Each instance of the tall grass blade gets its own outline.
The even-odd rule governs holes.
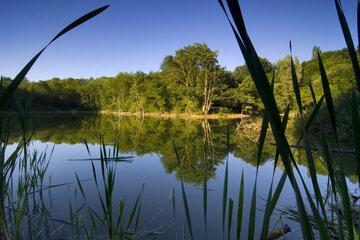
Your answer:
[[[319,50],[317,52],[319,67],[321,78],[323,89],[324,94],[326,101],[328,111],[331,123],[334,133],[336,141],[338,141],[338,137],[336,127],[336,123],[334,107],[333,100],[330,88],[329,83],[324,66],[320,55]]]
[[[203,186],[203,207],[204,217],[205,231],[205,235],[207,239],[207,204],[208,206],[207,201],[207,193],[208,189],[207,184],[207,177],[206,170],[205,170]]]
[[[299,187],[293,172],[291,164],[292,154],[290,147],[282,127],[278,108],[265,72],[258,56],[247,33],[240,8],[237,0],[227,0],[228,5],[237,29],[237,32],[231,21],[224,6],[223,0],[219,0],[220,5],[224,12],[235,36],[243,55],[249,71],[266,111],[268,115],[279,152],[291,184],[295,192],[301,222],[303,237],[307,239],[313,239],[313,235]]]
[[[289,118],[289,116],[291,108],[291,103],[289,103],[285,110],[284,115],[282,119],[281,125],[282,123],[282,128],[284,129],[284,133],[286,130]],[[279,154],[280,156],[278,147],[276,147],[274,163],[274,167],[273,171],[274,173],[278,162]]]
[[[182,195],[185,212],[187,221],[187,223],[189,230],[191,238],[192,239],[194,239],[193,234],[192,225],[191,220],[189,207],[186,193],[183,182],[182,177],[180,179],[181,183]],[[181,162],[180,160],[178,151],[176,146],[174,142],[171,143],[173,143],[173,147],[177,160],[179,167],[180,169],[181,167]]]
[[[84,199],[85,199],[85,196],[83,188],[80,180],[77,174],[78,173],[75,173],[76,179],[81,193]]]
[[[332,190],[336,201],[336,193],[337,193],[336,189],[335,172],[331,154],[329,146],[324,133],[322,129],[321,130],[321,135],[323,146],[323,152],[328,172],[329,177],[331,182]]]
[[[360,1],[358,0],[357,3],[357,26],[358,42],[358,49],[360,45]]]
[[[335,2],[336,9],[339,20],[345,40],[351,60],[356,81],[358,90],[360,90],[360,69],[354,44],[351,35],[344,12],[343,11],[340,0],[334,0]],[[358,11],[358,20],[359,18],[359,9]],[[359,24],[359,20],[358,23]],[[359,29],[359,25],[358,26]]]
[[[228,161],[227,159],[226,163],[224,179],[223,192],[223,200],[222,217],[222,224],[223,236],[223,240],[225,237],[225,218],[227,206],[227,202],[228,186]]]
[[[314,90],[311,82],[309,82],[309,86],[311,94],[314,104],[315,107],[317,104],[317,102]]]
[[[231,232],[232,222],[233,206],[234,203],[232,199],[230,197],[229,202],[228,217],[228,240],[232,239],[231,238]]]
[[[182,194],[183,200],[185,211],[187,222],[191,238],[192,239],[194,239],[193,234],[192,225],[190,216],[190,212],[188,203],[187,196],[185,190],[183,181],[181,181]]]
[[[171,189],[170,198],[172,202],[172,206],[173,218],[173,222],[176,223],[176,210],[175,193],[174,188]]]
[[[260,134],[258,142],[258,148],[257,163],[257,167],[259,167],[261,159],[261,157],[263,149],[265,143],[266,137],[267,132],[269,123],[269,118],[265,112],[263,116],[263,119],[261,127]],[[273,92],[274,89],[275,75],[275,70],[273,73],[271,87]]]
[[[356,93],[353,93],[352,98],[352,121],[353,137],[354,141],[355,155],[357,166],[357,171],[359,185],[360,183],[360,119],[358,110],[358,106]]]
[[[243,210],[244,198],[244,172],[242,171],[241,179],[240,183],[239,192],[238,204],[237,217],[237,222],[236,239],[239,240],[240,240],[241,235],[242,223]]]
[[[291,71],[293,86],[296,98],[297,103],[300,113],[301,116],[302,114],[302,108],[301,97],[300,93],[299,84],[296,72],[295,65],[293,60],[292,51],[292,46],[291,41],[289,42],[291,57],[290,59],[291,63]]]
[[[355,238],[354,233],[353,216],[353,212],[350,201],[348,189],[346,181],[346,179],[343,167],[341,160],[340,159],[339,170],[339,189],[340,191],[344,214],[345,219],[348,232],[348,236],[350,240],[354,240]]]
[[[330,237],[328,233],[327,228],[321,217],[319,212],[314,203],[311,195],[307,188],[304,188],[309,201],[310,206],[312,210],[313,215],[316,223],[316,227],[319,232],[320,236],[320,239],[326,240],[330,240]]]
[[[260,238],[261,240],[265,240],[268,238],[268,234],[270,223],[270,221],[273,211],[274,210],[279,198],[283,188],[286,181],[287,175],[284,171],[280,179],[273,195],[272,194],[273,180],[271,183],[270,189],[269,191],[265,209],[264,213],[263,222]]]
[[[322,195],[320,189],[317,178],[316,170],[315,166],[312,152],[308,135],[306,131],[304,130],[303,132],[305,148],[307,159],[308,166],[312,183],[316,199],[317,202],[320,206],[324,217],[326,220],[326,213]]]
[[[307,131],[310,127],[317,115],[325,98],[325,96],[323,95],[315,106],[312,112],[311,113],[311,114],[305,125],[305,130]]]
[[[250,210],[249,222],[248,231],[248,240],[252,240],[254,239],[255,227],[256,208],[256,204],[257,182],[257,172],[256,175],[253,189],[251,201]]]
[[[11,97],[17,88],[23,80],[31,68],[40,56],[50,44],[60,37],[64,34],[80,25],[85,22],[89,20],[99,14],[105,10],[110,6],[108,5],[101,7],[88,13],[79,18],[67,26],[54,37],[48,44],[29,61],[26,65],[17,75],[10,84],[5,90],[3,94],[0,97],[0,109],[2,109]]]

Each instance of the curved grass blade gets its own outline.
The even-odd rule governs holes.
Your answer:
[[[80,180],[77,174],[78,173],[75,173],[76,179],[79,187],[82,195],[84,199],[86,199],[85,196],[83,188]]]
[[[75,28],[81,24],[89,20],[99,14],[105,10],[110,6],[108,5],[101,7],[88,13],[79,18],[70,24],[61,31],[39,52],[33,57],[17,75],[6,89],[2,95],[0,97],[0,109],[2,109],[8,101],[27,74],[36,61],[49,45],[61,36],[71,30]]]
[[[260,134],[258,142],[258,152],[257,167],[259,167],[262,153],[264,144],[266,139],[266,136],[268,128],[269,122],[269,118],[265,112],[263,116],[262,126],[261,127]],[[274,89],[275,75],[275,70],[273,73],[271,87],[273,92]]]
[[[250,40],[246,30],[239,4],[238,4],[237,0],[227,0],[229,8],[238,30],[237,32],[229,18],[225,8],[223,2],[219,0],[220,5],[224,12],[227,18],[242,52],[249,71],[260,97],[268,114],[275,139],[285,168],[290,180],[290,182],[295,192],[302,228],[303,237],[307,239],[313,239],[313,235],[300,190],[293,171],[291,161],[292,157],[292,153],[284,132],[282,128],[279,112],[277,105],[265,72],[262,66],[259,58]]]
[[[291,57],[290,56],[291,66],[291,71],[293,86],[297,103],[300,113],[301,116],[302,114],[302,107],[300,91],[299,86],[298,80],[296,72],[295,65],[293,60],[292,51],[292,46],[291,41],[289,42]]]
[[[289,115],[291,108],[291,103],[289,103],[285,110],[284,115],[282,119],[282,127],[284,130],[285,133],[287,127],[289,116]],[[274,174],[277,164],[279,156],[279,151],[278,147],[276,147],[275,156],[274,164],[273,173]]]
[[[355,93],[353,93],[352,98],[352,122],[353,136],[354,142],[355,154],[357,166],[357,171],[359,185],[360,183],[360,121],[358,109],[357,97]]]
[[[310,143],[307,132],[304,130],[303,132],[305,148],[307,158],[308,166],[312,183],[316,199],[316,200],[319,206],[320,205],[324,219],[327,219],[326,214],[325,207],[320,189],[317,178],[315,165],[311,149]]]
[[[287,175],[284,171],[280,179],[273,195],[272,194],[273,180],[271,183],[270,189],[269,191],[264,215],[262,228],[260,240],[265,240],[268,238],[268,234],[271,216],[274,210],[279,198],[283,188],[286,181]]]
[[[313,98],[314,106],[318,105],[317,104],[317,102],[314,90],[312,85],[310,81],[309,84],[309,86],[312,98]]]
[[[358,90],[360,90],[360,69],[354,44],[351,35],[345,15],[342,8],[340,0],[334,0],[336,8],[337,13],[342,30],[344,36],[348,51],[350,56],[357,85]],[[358,32],[359,30],[359,10],[358,8]]]
[[[310,127],[318,113],[325,98],[324,94],[320,99],[318,103],[317,103],[310,116],[308,120],[305,125],[305,131],[307,131]]]
[[[336,127],[336,123],[334,107],[333,100],[329,84],[325,69],[319,52],[318,50],[317,52],[319,67],[321,78],[323,89],[324,94],[326,101],[328,111],[331,123],[334,133],[336,141],[338,141],[338,137]]]

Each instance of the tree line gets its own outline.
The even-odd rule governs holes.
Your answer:
[[[159,71],[146,73],[139,71],[134,73],[130,72],[122,72],[113,77],[105,77],[85,79],[68,78],[64,79],[55,78],[42,81],[23,81],[12,100],[7,106],[7,110],[13,110],[16,106],[16,99],[24,96],[31,99],[32,110],[103,110],[124,112],[195,113],[209,114],[214,113],[237,113],[258,114],[262,112],[263,106],[254,85],[246,65],[236,67],[234,71],[230,71],[219,64],[217,51],[211,50],[206,44],[194,43],[178,50],[172,55],[166,56],[161,63]],[[325,67],[329,77],[333,95],[335,98],[355,87],[355,82],[350,61],[347,51],[343,50],[331,51],[322,53]],[[274,87],[275,97],[281,111],[294,101],[294,97],[291,78],[290,55],[274,63],[264,58],[260,59],[270,80],[274,76]],[[300,62],[295,56],[294,60],[301,91],[304,108],[312,107],[313,101],[310,85],[319,98],[322,90],[319,71],[315,53],[309,61]],[[11,79],[3,77],[0,92],[10,83]]]

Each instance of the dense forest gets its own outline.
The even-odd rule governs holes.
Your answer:
[[[23,81],[20,86],[7,109],[12,111],[16,106],[16,100],[25,95],[33,100],[31,105],[33,110],[103,110],[124,112],[195,113],[245,113],[258,114],[262,112],[263,107],[246,65],[239,66],[230,72],[218,63],[218,52],[212,50],[205,44],[196,43],[177,50],[174,55],[164,57],[159,71],[147,73],[139,71],[134,73],[122,72],[113,77],[104,77],[93,79],[76,79],[72,78],[62,79],[57,78],[41,81]],[[347,50],[330,51],[322,53],[325,67],[327,71],[332,90],[333,96],[340,104],[343,95],[355,86],[355,82],[351,63]],[[275,84],[274,91],[279,108],[283,111],[290,104],[294,101],[294,97],[291,77],[290,56],[287,56],[273,64],[267,59],[260,59],[270,80],[275,72]],[[305,109],[313,106],[313,99],[310,89],[311,85],[317,98],[321,96],[322,89],[316,54],[311,59],[301,63],[296,57],[294,60],[299,81],[303,104]],[[7,86],[12,79],[2,77],[2,86]]]

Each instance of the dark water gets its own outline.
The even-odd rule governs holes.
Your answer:
[[[84,202],[76,183],[75,172],[81,180],[90,180],[83,183],[88,205],[100,211],[100,205],[93,179],[91,161],[71,161],[75,159],[89,159],[83,138],[89,143],[89,149],[93,157],[99,157],[99,133],[103,136],[105,143],[111,145],[115,142],[119,144],[120,156],[132,156],[133,163],[116,163],[116,171],[114,203],[117,209],[119,199],[125,199],[128,207],[132,206],[143,185],[144,189],[142,201],[140,226],[143,231],[156,229],[161,233],[156,239],[182,239],[184,226],[187,237],[188,232],[182,198],[180,178],[184,181],[188,199],[193,230],[195,239],[205,239],[203,199],[203,186],[204,178],[208,179],[208,206],[207,210],[208,232],[208,239],[222,239],[222,205],[225,164],[228,159],[229,167],[229,190],[228,197],[234,200],[234,206],[237,206],[241,173],[244,172],[245,186],[245,197],[243,223],[243,238],[247,237],[248,220],[252,190],[255,177],[257,158],[257,146],[253,135],[235,132],[239,120],[193,120],[100,116],[89,114],[47,114],[32,117],[30,125],[37,126],[30,148],[34,150],[50,152],[51,147],[55,146],[47,172],[47,184],[71,183],[66,185],[52,188],[45,197],[52,216],[61,219],[69,219],[69,202],[72,201],[72,208],[80,207]],[[264,204],[270,186],[274,162],[275,147],[269,143],[265,145],[258,176],[256,234],[261,230]],[[298,224],[287,219],[285,215],[275,211],[270,228],[282,216],[283,223],[289,224],[293,231],[288,235],[289,240],[301,238]],[[289,183],[287,181],[279,201],[279,208],[296,206],[295,198]],[[311,187],[304,153],[294,150],[299,163],[301,172]],[[11,116],[14,127],[9,141],[13,144],[6,150],[10,153],[20,138],[20,131],[15,120],[15,116]],[[349,157],[344,157],[350,188],[355,189],[350,180],[354,178],[354,168]],[[232,234],[231,239],[235,239],[236,220],[236,208],[234,207]],[[327,176],[319,174],[318,178],[322,188],[326,188]],[[172,142],[176,144],[181,160],[180,168],[174,152]],[[326,173],[325,168],[319,159],[316,165],[319,173]],[[275,183],[280,177],[283,169],[281,164],[276,168]],[[175,224],[171,197],[172,188],[175,193]],[[95,161],[95,168],[100,169],[100,163]],[[229,131],[229,144],[227,144],[227,131]]]

